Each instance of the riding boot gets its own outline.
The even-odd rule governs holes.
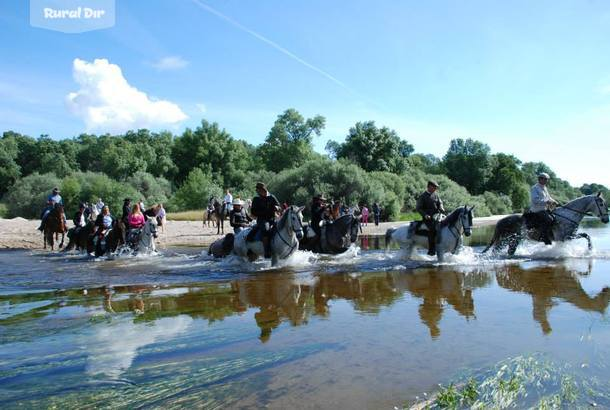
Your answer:
[[[428,246],[429,244],[428,255],[433,257],[436,253],[436,236],[434,231],[430,230],[428,233]]]
[[[270,238],[266,237],[263,237],[262,240],[263,245],[264,249],[264,258],[269,259],[267,258],[271,258]]]

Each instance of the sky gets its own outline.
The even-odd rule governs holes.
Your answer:
[[[116,25],[110,28],[73,35],[29,26],[29,1],[3,0],[0,5],[0,131],[11,130],[36,137],[45,133],[56,139],[73,137],[83,132],[112,133],[143,127],[180,133],[187,127],[194,128],[204,119],[217,122],[234,136],[254,144],[262,143],[278,114],[290,107],[309,117],[319,114],[326,118],[326,129],[314,141],[315,150],[323,152],[328,139],[342,141],[355,122],[373,120],[380,126],[388,126],[415,146],[416,151],[443,157],[452,138],[475,138],[488,144],[494,152],[512,153],[524,161],[544,161],[561,177],[576,185],[595,181],[610,186],[609,160],[610,108],[610,3],[601,0],[577,1],[423,1],[229,0],[116,0]]]

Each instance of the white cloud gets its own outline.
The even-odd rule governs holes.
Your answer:
[[[201,113],[206,113],[207,109],[208,108],[204,105],[206,104],[198,103],[194,105],[196,106],[196,107],[200,112]]]
[[[123,132],[130,129],[143,128],[151,128],[176,124],[188,118],[178,105],[168,101],[152,99],[145,93],[130,85],[124,77],[119,66],[110,63],[105,59],[96,59],[92,63],[75,58],[73,65],[73,76],[75,81],[80,87],[79,91],[70,93],[66,97],[66,103],[69,110],[77,116],[83,119],[88,130],[99,130],[105,132]]]
[[[177,56],[167,56],[169,57],[164,57],[153,63],[152,62],[152,66],[161,71],[170,70],[176,70],[181,69],[187,66],[189,62],[181,57]]]

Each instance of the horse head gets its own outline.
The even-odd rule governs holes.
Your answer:
[[[595,206],[590,206],[590,211],[600,218],[601,222],[605,223],[605,224],[609,223],[608,207],[607,203],[603,197],[601,191],[597,195],[593,195],[594,199]]]
[[[303,217],[302,212],[305,207],[298,207],[292,204],[286,211],[285,217],[287,218],[288,227],[295,233],[298,240],[302,239],[304,234],[303,221]]]
[[[465,204],[460,213],[460,219],[464,232],[465,236],[469,237],[472,233],[473,222],[474,216],[473,210],[475,206],[469,207]]]
[[[154,218],[149,218],[146,222],[144,226],[144,234],[146,234],[152,236],[153,238],[157,238],[157,226],[156,219]]]

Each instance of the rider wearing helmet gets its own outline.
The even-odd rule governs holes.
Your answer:
[[[430,180],[427,184],[427,189],[418,198],[416,206],[416,211],[420,213],[423,219],[423,223],[428,227],[428,245],[429,243],[428,255],[433,256],[436,252],[436,223],[440,215],[445,214],[445,210],[442,201],[436,192],[439,186],[437,182]]]
[[[232,208],[229,214],[229,218],[230,224],[233,228],[236,235],[249,225],[252,219],[246,212],[243,208],[244,203],[241,199],[237,198],[232,201]]]
[[[555,220],[551,210],[558,202],[550,196],[547,187],[548,182],[550,178],[549,174],[543,172],[538,175],[538,182],[531,189],[530,195],[531,197],[530,209],[532,222],[541,232],[541,239],[545,244],[550,245],[552,240],[552,226]]]

